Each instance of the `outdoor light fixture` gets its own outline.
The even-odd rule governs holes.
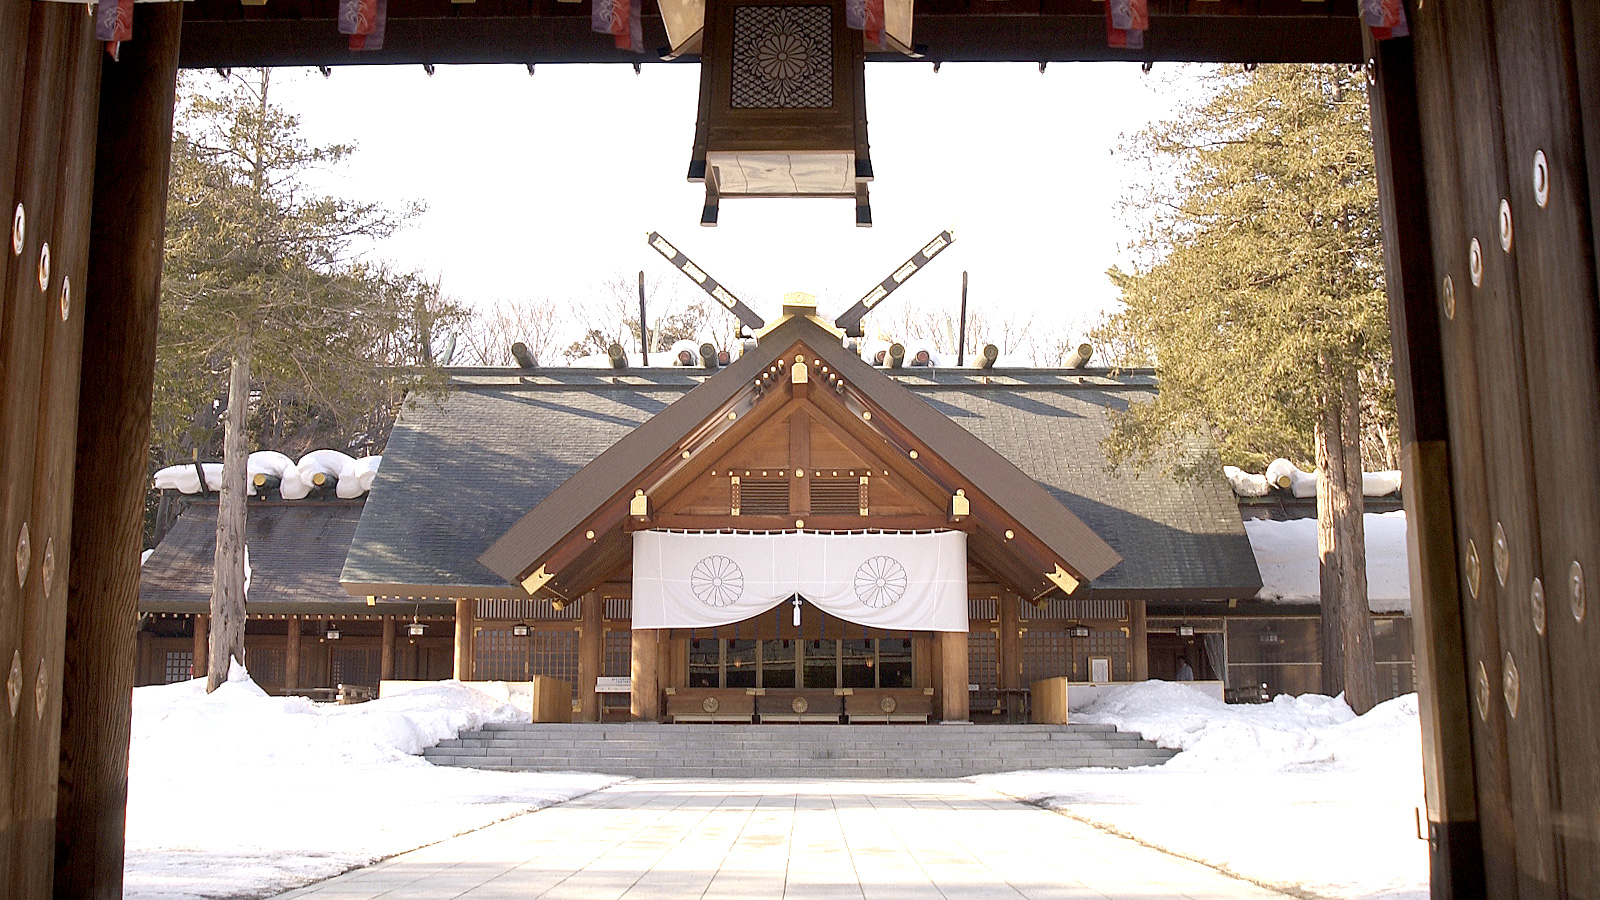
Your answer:
[[[1073,638],[1081,638],[1088,637],[1090,633],[1090,629],[1086,626],[1081,624],[1075,624],[1070,627],[1069,633]]]
[[[1177,633],[1179,636],[1190,637],[1194,636],[1195,630],[1193,626],[1189,625],[1182,625],[1177,628]]]
[[[512,632],[514,636],[521,637],[526,637],[529,633],[530,630],[527,624],[519,622],[512,626]]]
[[[328,640],[337,640],[341,639],[341,631],[337,628],[329,628],[325,633],[325,638]]]
[[[407,632],[410,637],[419,637],[424,635],[427,626],[417,621],[414,621],[406,625]]]
[[[1275,644],[1280,642],[1280,637],[1277,633],[1271,632],[1267,632],[1259,635],[1259,642],[1265,644]]]
[[[868,149],[864,67],[870,32],[872,48],[911,53],[912,0],[885,0],[881,20],[851,28],[845,0],[803,5],[789,0],[658,0],[669,41],[668,58],[698,51],[701,59],[700,101],[688,178],[706,185],[701,225],[716,226],[720,199],[727,197],[828,197],[855,200],[857,226],[872,225],[867,186],[873,175]]]

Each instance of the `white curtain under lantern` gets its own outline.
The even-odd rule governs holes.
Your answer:
[[[964,632],[968,629],[966,535],[958,531],[918,533],[689,533],[650,530],[634,533],[632,620],[637,628],[709,628],[741,621],[770,610],[797,594],[828,614],[848,622],[883,629]]]

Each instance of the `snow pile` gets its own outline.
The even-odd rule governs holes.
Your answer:
[[[446,682],[389,699],[348,706],[314,704],[304,698],[268,696],[236,666],[230,681],[208,696],[202,679],[134,690],[125,897],[173,900],[214,896],[267,896],[506,818],[598,789],[618,779],[587,773],[516,773],[437,768],[412,754],[488,722],[526,720],[522,712],[458,682]]]
[[[1243,522],[1263,581],[1258,600],[1296,603],[1315,603],[1320,601],[1319,559],[1317,540],[1317,522],[1314,518],[1280,521],[1250,519]],[[1384,514],[1364,514],[1364,520],[1369,606],[1374,612],[1410,613],[1410,601],[1405,512],[1398,511]]]
[[[1263,475],[1258,476],[1235,467],[1225,465],[1224,472],[1237,496],[1251,498],[1266,496],[1274,488],[1286,490],[1299,500],[1317,497],[1318,472],[1301,470],[1287,459],[1279,458],[1271,462]],[[1365,497],[1381,497],[1397,493],[1402,487],[1401,471],[1393,470],[1363,473],[1362,492]]]
[[[1426,844],[1415,837],[1415,810],[1423,805],[1420,734],[1416,695],[1403,695],[1357,718],[1341,699],[1322,696],[1280,697],[1268,705],[1226,705],[1181,685],[1149,682],[1109,690],[1075,720],[1113,725],[1182,752],[1163,766],[1124,770],[1049,770],[980,776],[973,781],[1241,876],[1308,896],[1354,900],[1423,900],[1429,895]]]
[[[249,454],[247,464],[247,493],[253,497],[258,491],[255,480],[259,474],[277,480],[278,495],[287,500],[305,499],[317,485],[316,477],[336,481],[336,495],[344,500],[359,497],[370,490],[381,461],[381,456],[370,456],[356,459],[336,450],[322,449],[309,452],[297,462],[284,454],[274,451],[257,451]],[[158,490],[175,490],[188,494],[201,493],[200,476],[191,462],[162,468],[153,475],[153,487]],[[214,492],[222,490],[222,463],[202,463],[201,467],[205,475],[205,490]]]

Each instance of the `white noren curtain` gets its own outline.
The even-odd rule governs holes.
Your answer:
[[[860,625],[894,630],[963,631],[968,630],[966,536],[957,530],[926,533],[694,533],[643,531],[634,533],[632,624],[639,628],[708,628],[741,621],[770,610],[797,594],[832,616]]]

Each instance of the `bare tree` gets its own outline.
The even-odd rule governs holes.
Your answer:
[[[563,336],[571,328],[561,313],[561,305],[549,298],[522,298],[518,299],[500,299],[477,311],[459,332],[457,349],[451,363],[459,365],[503,366],[516,364],[510,349],[513,343],[522,342],[538,364],[547,365],[555,361],[558,355],[556,351]]]

